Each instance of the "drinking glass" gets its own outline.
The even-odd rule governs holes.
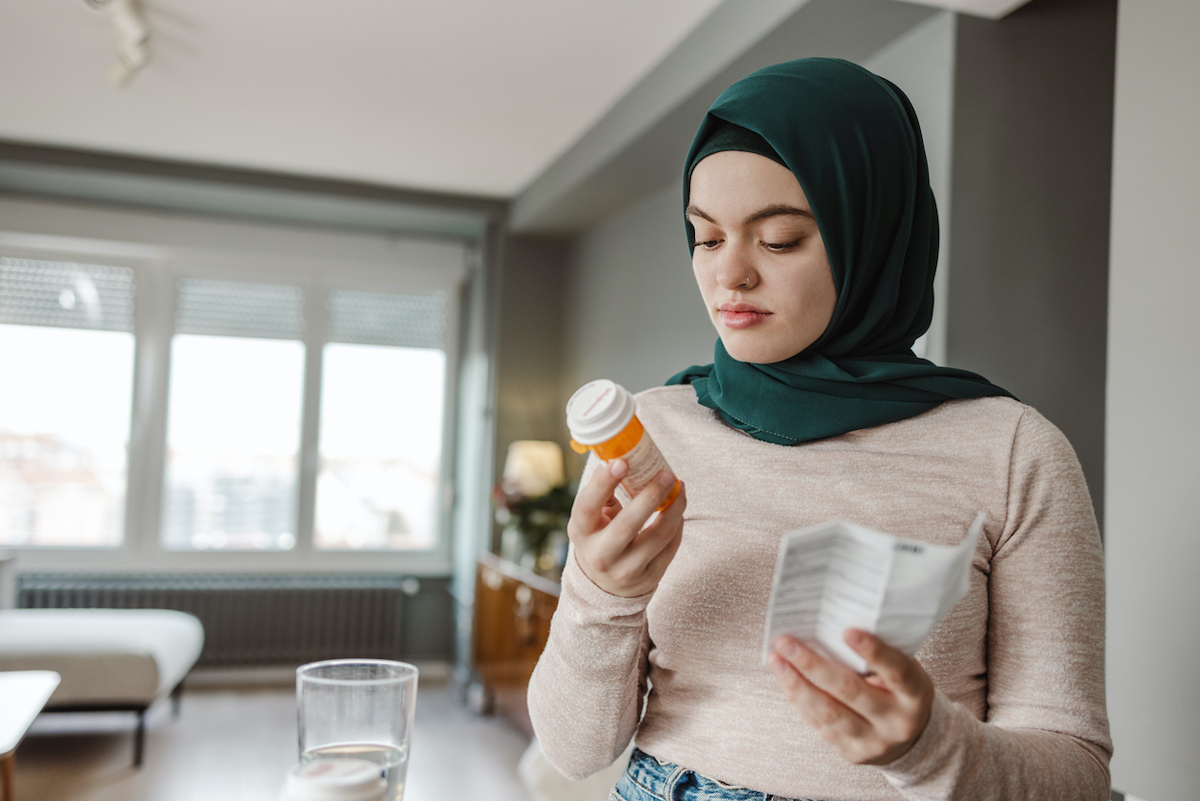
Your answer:
[[[414,716],[418,670],[412,665],[396,661],[364,659],[339,659],[306,664],[297,669],[297,693],[299,748],[302,763],[324,758],[350,758],[368,759],[380,765],[388,784],[387,801],[402,801]]]

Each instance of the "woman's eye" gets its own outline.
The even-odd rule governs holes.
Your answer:
[[[792,241],[775,243],[769,242],[762,242],[763,246],[767,249],[774,252],[784,252],[796,247],[801,243],[802,239],[797,239]]]
[[[708,240],[696,241],[692,243],[693,248],[713,249],[721,242],[717,239],[710,239]]]

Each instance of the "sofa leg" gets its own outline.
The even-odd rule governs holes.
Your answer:
[[[137,725],[134,737],[134,755],[133,764],[134,768],[140,768],[143,762],[143,758],[145,731],[145,720],[146,708],[137,710]]]
[[[183,690],[183,684],[182,680],[175,686],[170,695],[172,715],[173,719],[178,719],[180,713],[181,701]]]
[[[15,751],[7,754],[0,758],[0,797],[7,801],[15,801],[15,782],[14,777],[15,769]]]

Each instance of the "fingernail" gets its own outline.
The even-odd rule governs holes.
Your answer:
[[[782,673],[785,669],[785,665],[779,657],[775,655],[771,655],[768,659],[768,667],[771,672],[778,675]]]
[[[845,635],[845,639],[850,646],[862,646],[866,641],[866,636],[862,631],[855,629],[848,629]]]
[[[676,481],[676,477],[669,471],[665,471],[659,474],[658,479],[661,486],[668,488],[674,485]]]
[[[628,464],[623,460],[618,459],[609,463],[609,471],[611,476],[618,479],[622,478],[628,473]]]

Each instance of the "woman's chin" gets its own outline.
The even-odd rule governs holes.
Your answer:
[[[722,336],[722,342],[728,355],[737,361],[758,364],[770,364],[786,360],[795,354],[790,352],[782,352],[782,348],[765,346],[760,343],[748,343],[741,337]]]

